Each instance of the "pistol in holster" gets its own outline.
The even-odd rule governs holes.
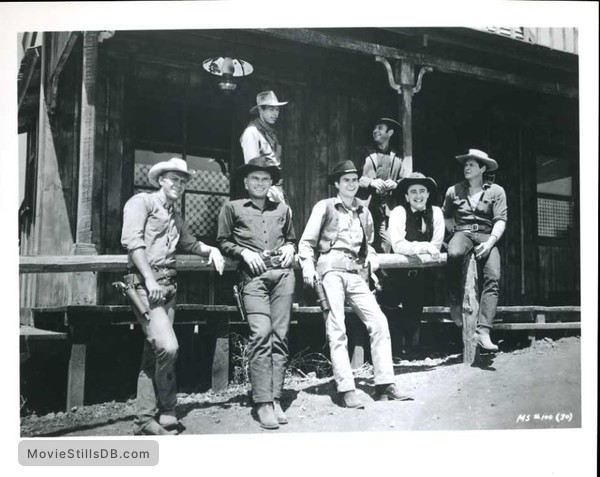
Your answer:
[[[240,314],[243,321],[247,321],[247,318],[242,298],[241,293],[238,286],[234,284],[233,289],[233,293],[236,305],[237,308]]]
[[[330,309],[324,289],[322,282],[319,278],[315,278],[313,287],[317,295],[319,305],[323,313],[326,313],[330,311]]]
[[[136,310],[147,320],[149,320],[149,310],[143,302],[133,286],[120,281],[112,282],[112,286],[122,293],[123,295],[127,297]]]

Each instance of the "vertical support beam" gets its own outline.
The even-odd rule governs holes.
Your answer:
[[[215,316],[207,320],[207,324],[212,334],[215,338],[215,348],[213,356],[211,382],[213,391],[218,391],[226,388],[228,384],[229,374],[229,321],[228,314],[224,317]]]
[[[365,362],[365,350],[367,343],[367,333],[363,324],[356,316],[352,316],[350,323],[351,329],[351,339],[353,346],[351,361],[351,366],[353,370],[359,369]]]
[[[86,364],[87,340],[87,331],[71,326],[70,328],[72,344],[71,347],[71,353],[68,366],[68,375],[66,405],[66,411],[70,410],[74,407],[82,407],[84,404],[85,378]]]
[[[83,39],[83,60],[82,77],[80,145],[78,189],[76,239],[71,252],[75,255],[94,255],[98,253],[92,241],[92,225],[95,149],[96,115],[95,95],[98,58],[98,32],[85,32]],[[89,272],[73,273],[71,302],[77,304],[96,304],[97,289],[96,274]]]
[[[402,127],[402,140],[403,146],[405,167],[411,172],[413,171],[413,153],[412,130],[412,99],[414,87],[414,63],[404,60],[398,62],[396,76],[400,78],[401,90],[401,94],[399,94],[399,116]]]
[[[473,364],[477,357],[478,351],[477,344],[475,338],[479,308],[478,291],[478,278],[477,263],[473,252],[471,253],[467,269],[463,302],[463,363],[469,365]]]

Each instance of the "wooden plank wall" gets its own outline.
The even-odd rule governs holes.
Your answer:
[[[370,58],[336,53],[317,48],[303,47],[270,39],[266,42],[253,37],[238,47],[239,55],[254,64],[255,73],[242,82],[235,97],[229,100],[221,97],[199,65],[205,57],[215,56],[222,50],[218,40],[206,37],[193,44],[182,39],[167,41],[159,35],[142,37],[131,34],[118,34],[104,45],[109,56],[124,59],[109,64],[108,83],[110,133],[105,153],[107,172],[113,178],[105,192],[106,208],[111,224],[105,226],[102,250],[120,251],[117,234],[123,207],[132,179],[122,174],[130,174],[135,134],[131,120],[118,119],[127,112],[121,104],[131,102],[134,90],[169,92],[172,97],[189,98],[190,103],[231,104],[231,170],[240,165],[239,137],[251,116],[248,112],[258,91],[273,89],[281,100],[290,101],[281,111],[277,132],[283,145],[283,178],[294,213],[294,223],[299,237],[314,204],[334,192],[326,183],[327,173],[338,160],[351,159],[361,168],[368,148],[374,119],[383,115],[395,117],[397,109],[397,94],[390,89],[383,69]],[[509,202],[509,225],[501,245],[503,270],[501,303],[514,305],[533,302],[546,295],[538,293],[538,267],[546,261],[538,257],[535,229],[535,156],[540,150],[539,131],[547,132],[546,123],[554,124],[553,130],[567,129],[564,142],[572,144],[577,141],[577,132],[570,123],[575,102],[544,95],[539,95],[500,85],[435,72],[425,75],[421,92],[413,97],[413,126],[414,168],[437,179],[442,198],[448,187],[463,177],[454,157],[470,148],[484,149],[498,159],[501,166],[495,180],[506,189]],[[202,279],[190,277],[191,285],[182,285],[181,302],[200,300],[207,295]],[[445,300],[444,275],[440,270],[433,279],[434,289],[428,304],[443,304]],[[143,84],[133,76],[143,68],[147,71]],[[119,166],[111,163],[120,159],[127,161],[120,170],[123,179],[119,182]],[[124,89],[124,72],[129,69],[129,87]],[[549,289],[560,289],[560,283],[543,285]],[[171,71],[170,75],[150,73],[161,69]]]

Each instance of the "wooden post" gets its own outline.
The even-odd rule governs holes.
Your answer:
[[[68,376],[66,406],[66,411],[70,411],[74,407],[82,407],[84,404],[85,378],[86,364],[87,340],[87,332],[72,326],[70,328],[72,341],[70,358],[68,366]]]
[[[358,318],[353,316],[350,322],[351,332],[350,330],[353,346],[351,358],[351,366],[353,370],[359,369],[365,362],[365,349],[367,342],[367,333],[362,323]]]
[[[212,391],[218,391],[224,389],[228,386],[229,372],[229,354],[230,349],[229,342],[229,320],[228,313],[226,317],[218,317],[210,318],[207,322],[212,335],[215,337],[215,346],[212,365]]]
[[[402,141],[405,167],[412,172],[413,168],[412,133],[412,98],[414,87],[414,63],[403,59],[399,64],[399,75],[397,72],[396,77],[400,77],[401,91],[399,95],[399,115],[402,126]]]
[[[467,269],[463,300],[463,349],[463,363],[470,365],[474,362],[478,354],[477,344],[475,338],[479,308],[477,264],[474,253],[471,253]]]
[[[92,210],[93,206],[95,143],[96,117],[95,96],[98,55],[98,32],[85,32],[83,39],[83,58],[80,126],[80,146],[76,239],[72,249],[73,255],[97,255],[96,246],[92,243]],[[74,273],[72,283],[72,295],[71,302],[75,304],[96,304],[97,288],[96,275],[92,273]]]

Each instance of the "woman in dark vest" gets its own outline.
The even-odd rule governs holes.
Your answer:
[[[400,182],[396,192],[399,205],[392,210],[389,220],[389,231],[393,253],[408,255],[430,254],[434,260],[438,259],[445,232],[443,213],[438,206],[432,205],[437,198],[437,184],[433,179],[415,171]],[[401,269],[388,271],[388,276],[384,283],[380,303],[392,329],[399,329],[402,333],[402,337],[407,349],[418,345],[421,319],[428,273],[428,269]]]

